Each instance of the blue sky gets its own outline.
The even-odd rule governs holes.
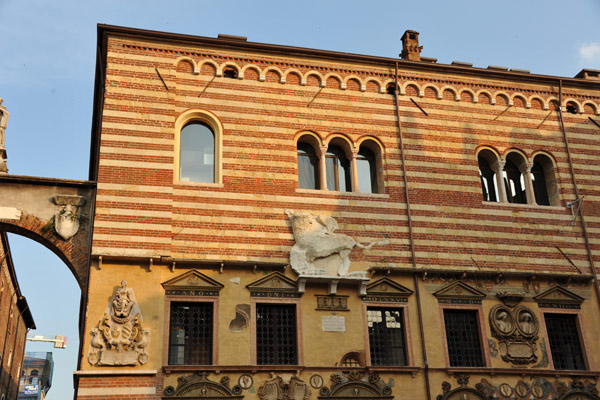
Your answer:
[[[401,50],[400,37],[406,29],[419,31],[424,56],[437,58],[439,63],[472,62],[476,68],[496,65],[529,70],[533,73],[572,77],[583,68],[600,69],[600,0],[519,0],[492,1],[472,0],[368,1],[306,0],[293,2],[281,0],[243,1],[155,1],[151,0],[59,1],[0,0],[0,95],[10,114],[6,138],[9,172],[13,174],[78,179],[86,179],[88,171],[96,42],[96,24],[100,23],[212,37],[220,33],[247,36],[249,41],[289,45],[389,57],[396,57]],[[47,400],[72,398],[72,372],[76,367],[79,291],[72,275],[59,259],[40,245],[27,239],[11,235],[11,246],[22,289],[30,304],[40,334],[69,336],[69,349],[55,351],[55,379]],[[51,351],[51,346],[37,344],[31,351]]]

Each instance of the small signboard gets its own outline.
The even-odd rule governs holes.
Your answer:
[[[30,385],[24,385],[23,392],[24,395],[37,395],[39,391],[39,385],[34,385],[28,384]]]

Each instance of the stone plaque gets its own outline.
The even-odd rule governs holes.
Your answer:
[[[322,316],[322,332],[345,332],[345,317],[341,316]]]

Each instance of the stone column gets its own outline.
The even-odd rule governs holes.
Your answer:
[[[320,182],[319,180],[321,190],[328,190],[327,186],[326,177],[326,157],[325,157],[327,150],[328,146],[320,146],[317,150],[317,155],[319,158],[319,176]]]
[[[358,150],[356,149],[357,150],[352,150],[351,155],[350,161],[351,173],[351,186],[352,184],[351,191],[354,192],[359,192],[358,176],[357,167],[357,162]]]
[[[527,204],[533,204],[533,205],[537,204],[535,198],[535,194],[533,186],[533,182],[531,178],[531,170],[534,164],[530,163],[526,163],[524,167],[521,172],[524,176],[524,181],[527,200]]]
[[[504,184],[503,173],[505,162],[504,160],[499,160],[490,167],[493,168],[496,175],[496,182],[498,189],[497,194],[499,202],[504,202],[505,204],[508,200],[507,199],[506,189]]]

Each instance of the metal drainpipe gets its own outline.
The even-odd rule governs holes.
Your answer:
[[[562,78],[559,81],[559,103],[558,110],[559,112],[561,129],[563,134],[568,159],[576,200],[580,200],[576,178],[574,170],[569,145],[562,110]],[[578,213],[580,217],[581,225],[589,261],[593,277],[596,294],[599,302],[600,302],[600,289],[590,245],[583,212],[583,204],[581,201],[578,208]]]
[[[421,344],[424,364],[424,369],[427,399],[431,400],[431,391],[429,377],[429,368],[426,348],[424,334],[423,317],[418,278],[416,269],[417,269],[413,235],[412,223],[410,207],[409,194],[403,140],[399,106],[398,89],[398,61],[395,64],[395,104],[397,120],[397,125],[399,136],[403,176],[403,180],[405,192],[405,199],[407,207],[407,219],[409,234],[409,239],[411,251],[412,265],[415,271],[413,275],[418,311]]]

